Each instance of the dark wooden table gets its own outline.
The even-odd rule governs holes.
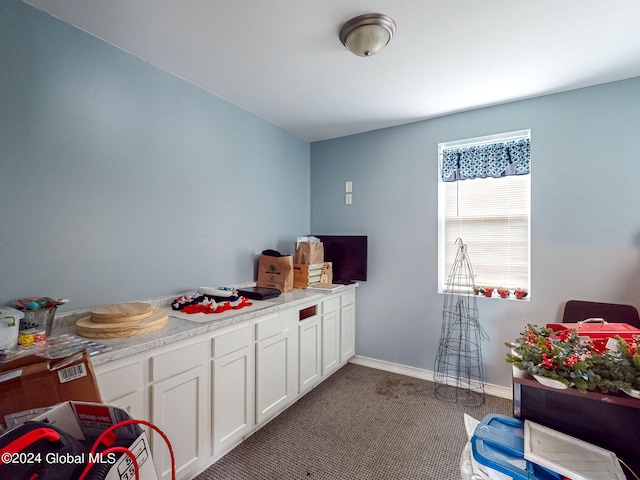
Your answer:
[[[614,452],[618,458],[622,460],[640,476],[640,400],[623,393],[609,393],[593,392],[581,393],[575,388],[561,390],[543,386],[532,377],[525,375],[513,378],[514,417],[534,422],[575,437]],[[623,466],[627,478],[633,478]]]

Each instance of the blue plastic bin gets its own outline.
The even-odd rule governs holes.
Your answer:
[[[473,457],[478,463],[505,474],[516,480],[562,480],[566,477],[534,463],[524,460],[524,422],[515,418],[497,414],[490,414],[485,417],[477,427],[471,441]],[[525,469],[521,468],[513,463],[525,464]]]

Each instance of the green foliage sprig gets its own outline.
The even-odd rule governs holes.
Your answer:
[[[608,391],[604,387],[611,385],[610,391],[615,391],[631,389],[640,390],[640,337],[635,337],[629,341],[624,340],[620,336],[616,336],[609,348],[597,359],[598,363],[594,366],[594,370],[599,371],[603,379],[598,386],[602,390]],[[607,380],[606,385],[602,385],[605,379]]]
[[[580,338],[575,329],[566,330],[555,332],[549,328],[527,325],[524,332],[513,342],[505,343],[510,350],[505,359],[517,368],[533,375],[540,375],[560,382],[568,387],[574,386],[581,392],[598,389],[603,392],[640,389],[640,336],[629,342],[617,336],[605,349],[594,349],[593,342]]]
[[[554,333],[551,329],[528,325],[520,338],[510,343],[505,343],[513,352],[507,354],[506,361],[512,364],[516,367],[533,375],[539,375],[559,381],[568,387],[574,386],[583,393],[594,388],[600,379],[592,368],[592,353],[589,347],[581,342],[575,329]]]

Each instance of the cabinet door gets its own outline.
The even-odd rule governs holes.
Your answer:
[[[268,418],[282,410],[291,402],[297,393],[296,370],[297,363],[294,356],[296,352],[293,341],[294,335],[290,329],[256,343],[256,424],[259,424]]]
[[[299,393],[303,393],[309,390],[321,377],[321,328],[319,316],[315,316],[299,323],[298,329],[299,333]]]
[[[137,355],[94,367],[103,402],[103,403],[116,406],[125,410],[134,418],[148,420],[147,395],[144,366],[146,361],[142,355]]]
[[[253,381],[253,350],[251,344],[213,360],[213,453],[217,454],[250,431],[253,426],[253,400],[254,396]]]
[[[343,363],[347,362],[355,353],[355,306],[352,304],[341,308],[340,325],[340,362]]]
[[[340,328],[339,324],[340,318],[340,311],[338,310],[322,315],[322,375],[324,376],[330,373],[334,370],[338,368],[340,359],[339,354],[339,340]]]
[[[151,390],[152,395],[151,404],[152,422],[156,425],[167,435],[171,442],[175,457],[177,478],[182,478],[188,473],[196,468],[207,458],[206,437],[209,431],[210,418],[208,414],[208,396],[206,368],[202,365],[190,370],[161,381],[152,385]],[[154,435],[152,439],[152,455],[161,479],[171,479],[171,463],[169,454],[166,446],[162,440]]]

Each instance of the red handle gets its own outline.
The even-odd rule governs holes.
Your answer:
[[[110,426],[101,433],[95,441],[91,449],[91,455],[95,454],[98,447],[101,443],[107,446],[112,444],[114,439],[113,431],[119,427],[134,424],[139,424],[144,425],[156,431],[162,438],[165,442],[169,451],[172,469],[172,480],[175,480],[176,476],[175,458],[172,446],[170,441],[166,434],[155,425],[149,422],[143,420],[129,419],[120,422]],[[135,472],[135,479],[138,480],[139,477],[137,460],[133,454],[129,450],[125,448],[121,450],[120,447],[111,447],[116,451],[123,451],[132,459]],[[92,465],[93,464],[89,464],[82,473],[79,480],[83,480],[86,476]]]
[[[47,440],[51,442],[60,441],[60,434],[53,429],[42,427],[33,430],[23,435],[9,444],[0,451],[0,465],[4,465],[4,458],[6,453],[14,454],[22,451],[29,446],[41,440]]]

